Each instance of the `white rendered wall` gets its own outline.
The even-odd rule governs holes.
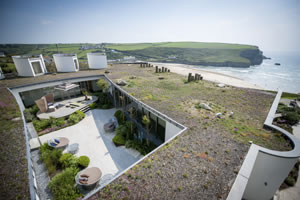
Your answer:
[[[89,68],[92,69],[98,69],[107,68],[107,59],[105,54],[95,53],[88,53],[87,55]]]
[[[272,155],[259,151],[254,165],[246,187],[245,192],[243,196],[244,199],[253,200],[257,199],[266,200],[272,199],[274,194],[288,175],[290,171],[296,162],[298,158],[285,158]]]
[[[169,140],[171,138],[181,131],[182,129],[179,128],[171,123],[167,121],[166,122],[165,138],[165,141]]]
[[[0,79],[4,79],[5,78],[4,74],[0,71]]]
[[[31,76],[29,77],[35,76],[34,72],[30,63],[28,59],[29,58],[16,58],[12,57],[17,71],[19,76]]]
[[[79,71],[79,65],[78,61],[77,56],[58,56],[54,54],[53,56],[55,63],[57,71],[58,72],[74,72]],[[77,70],[75,67],[74,60],[76,60],[78,68]]]

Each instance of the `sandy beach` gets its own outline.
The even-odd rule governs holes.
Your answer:
[[[162,66],[169,68],[171,72],[172,72],[186,76],[188,76],[188,72],[193,74],[197,73],[202,75],[204,80],[211,81],[217,83],[223,83],[223,84],[237,87],[246,88],[257,89],[261,90],[265,89],[259,86],[248,82],[233,76],[223,74],[215,72],[206,71],[206,70],[197,69],[190,65],[181,64],[169,63],[151,63],[155,66],[163,67]]]

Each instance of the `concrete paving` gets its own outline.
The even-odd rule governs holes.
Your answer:
[[[281,191],[277,194],[277,200],[299,200],[300,198],[300,171],[299,169],[298,175],[298,179],[295,185],[296,186],[291,187]],[[299,140],[300,138],[300,124],[297,124],[299,125],[293,127],[293,133]]]
[[[101,110],[96,109],[90,111],[86,113],[86,117],[82,121],[77,124],[39,137],[42,144],[53,138],[60,137],[67,137],[71,143],[68,144],[79,143],[79,151],[74,155],[78,156],[87,155],[90,159],[90,163],[88,167],[99,167],[102,172],[102,177],[108,177],[112,178],[119,173],[143,157],[140,153],[134,150],[123,147],[117,147],[113,144],[112,139],[116,133],[105,133],[103,129],[103,125],[111,118],[112,118],[116,110],[117,109]],[[67,150],[65,148],[64,152],[65,154]]]
[[[85,97],[83,96],[82,96],[75,98],[71,98],[66,100],[55,102],[54,106],[60,105],[63,106],[57,109],[55,107],[55,111],[51,112],[41,113],[40,110],[37,114],[37,117],[40,119],[49,119],[50,117],[57,118],[69,116],[71,114],[98,100],[98,97],[94,96],[88,96],[88,97],[90,100],[85,101]],[[71,104],[77,105],[72,107],[70,105]],[[67,107],[67,105],[70,106],[70,107]]]

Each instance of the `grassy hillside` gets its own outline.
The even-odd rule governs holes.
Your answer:
[[[114,44],[109,44],[105,46],[106,48],[118,50],[123,51],[127,51],[138,50],[153,47],[159,47],[178,48],[183,48],[204,49],[258,49],[258,47],[257,46],[249,45],[233,44],[223,43],[216,43],[196,42],[163,42],[161,43],[134,43]]]
[[[216,43],[194,42],[165,42],[161,43],[137,43],[115,44],[106,44],[104,48],[117,50],[118,52],[134,56],[141,60],[163,62],[171,62],[188,64],[201,65],[223,66],[242,67],[248,67],[251,65],[260,64],[262,60],[262,55],[259,50],[257,46],[250,45],[234,44]]]

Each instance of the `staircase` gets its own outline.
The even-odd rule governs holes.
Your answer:
[[[78,109],[81,111],[85,113],[89,111],[90,109],[90,108],[87,104],[87,106],[82,107],[84,108]]]

